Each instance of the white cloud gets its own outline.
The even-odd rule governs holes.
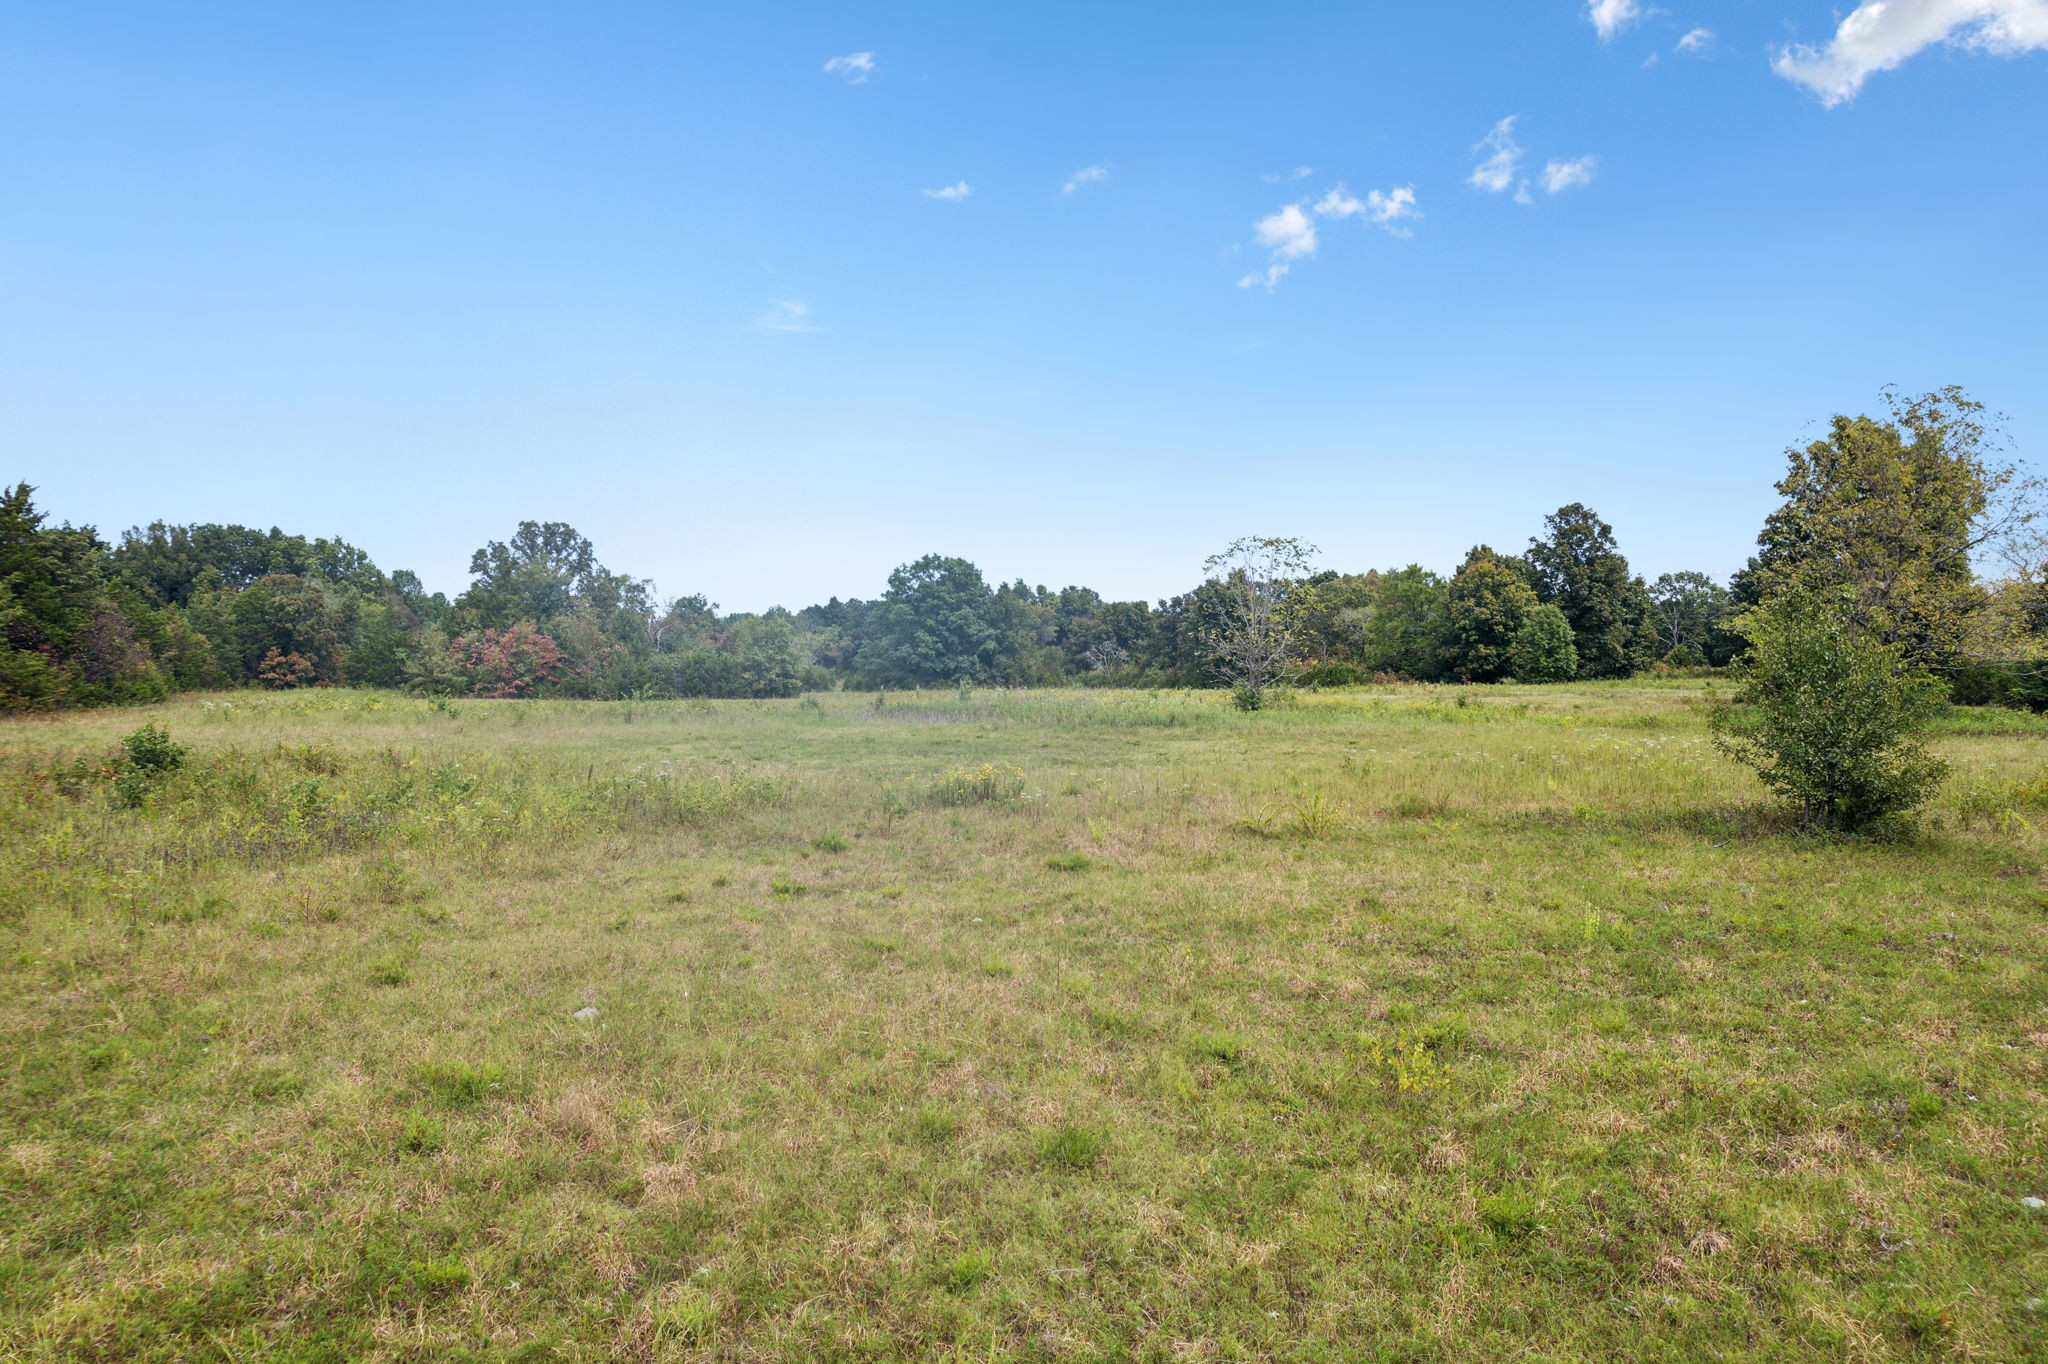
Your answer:
[[[784,298],[771,301],[767,311],[757,318],[754,325],[758,330],[789,333],[807,333],[825,330],[811,318],[808,304],[800,300]]]
[[[1497,193],[1506,189],[1514,182],[1524,150],[1514,141],[1513,130],[1518,116],[1511,115],[1500,120],[1489,133],[1472,150],[1488,154],[1485,159],[1476,165],[1467,182],[1487,192]]]
[[[1713,31],[1703,27],[1695,27],[1684,34],[1676,44],[1674,50],[1680,54],[1697,56],[1706,54],[1711,48],[1714,38]]]
[[[1589,155],[1569,160],[1549,160],[1544,167],[1541,176],[1543,187],[1548,194],[1556,194],[1564,190],[1590,183],[1597,167],[1597,158]]]
[[[1608,41],[1640,18],[1643,13],[1637,0],[1588,0],[1586,14],[1602,41]]]
[[[2048,48],[2048,0],[1865,0],[1842,20],[1827,46],[1795,45],[1780,49],[1772,64],[1778,75],[1814,90],[1827,108],[1852,100],[1870,74],[1894,69],[1929,46],[1943,42],[1973,50],[2005,55]]]
[[[1073,173],[1065,182],[1061,191],[1063,195],[1071,196],[1087,185],[1098,183],[1106,179],[1110,172],[1108,167],[1100,165],[1093,165]]]
[[[1315,173],[1314,168],[1306,165],[1301,165],[1288,172],[1276,174],[1262,174],[1261,178],[1264,183],[1271,184],[1276,184],[1296,181],[1307,178]]]
[[[851,84],[864,84],[876,69],[873,52],[862,51],[834,57],[824,63],[823,70],[829,74],[841,75]]]
[[[1526,178],[1518,183],[1513,199],[1514,202],[1520,205],[1532,205],[1534,200],[1530,193],[1530,183]]]
[[[925,197],[941,201],[956,202],[969,198],[973,192],[968,182],[961,180],[951,185],[936,189],[924,189],[922,192]]]
[[[1314,256],[1318,243],[1315,223],[1299,202],[1284,206],[1253,224],[1258,243],[1270,251],[1271,258],[1268,269],[1247,274],[1237,281],[1237,287],[1246,290],[1260,285],[1270,292],[1289,271],[1289,262]]]
[[[1356,216],[1399,237],[1412,236],[1412,228],[1407,224],[1421,218],[1413,185],[1398,187],[1388,191],[1370,190],[1364,200],[1350,196],[1340,184],[1326,193],[1314,206],[1314,212],[1320,217],[1340,219]]]
[[[1317,247],[1317,232],[1313,223],[1299,203],[1287,205],[1257,222],[1255,232],[1261,245],[1271,249],[1276,260],[1291,260],[1314,255]]]

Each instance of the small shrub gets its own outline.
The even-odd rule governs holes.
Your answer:
[[[1719,749],[1754,770],[1762,781],[1815,822],[1852,832],[1901,818],[1929,798],[1948,767],[1926,750],[1924,732],[1945,701],[1939,681],[1905,667],[1901,646],[1884,644],[1856,628],[1833,601],[1819,594],[1788,590],[1743,617],[1740,627],[1751,643],[1744,685],[1735,702],[1711,710]]]
[[[1106,1135],[1098,1129],[1072,1124],[1063,1124],[1041,1133],[1038,1142],[1038,1153],[1041,1163],[1047,1166],[1077,1170],[1094,1168],[1105,1152],[1108,1144]]]
[[[794,898],[805,893],[808,888],[805,884],[789,878],[776,878],[770,881],[769,889],[773,895],[782,898]]]
[[[183,766],[189,747],[175,742],[167,731],[152,721],[127,736],[121,741],[126,763],[130,768],[158,775],[177,770]]]
[[[813,850],[828,854],[836,854],[846,852],[851,846],[847,839],[836,833],[829,833],[812,841]]]
[[[121,742],[121,753],[115,758],[112,787],[116,803],[124,808],[139,809],[144,806],[160,781],[183,766],[188,747],[174,742],[167,731],[152,722],[126,736]]]
[[[1050,869],[1066,872],[1084,872],[1093,866],[1093,859],[1085,854],[1073,852],[1050,855],[1045,860],[1045,865]]]
[[[1021,770],[1009,764],[984,763],[974,767],[949,769],[935,780],[929,793],[936,803],[949,806],[1001,803],[1020,799],[1026,790],[1026,776]]]

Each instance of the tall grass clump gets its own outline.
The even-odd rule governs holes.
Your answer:
[[[1026,791],[1026,777],[1022,770],[1009,764],[983,763],[975,766],[949,769],[934,780],[929,795],[936,804],[952,806],[1003,803],[1020,799]]]

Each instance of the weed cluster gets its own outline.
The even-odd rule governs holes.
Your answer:
[[[985,762],[975,766],[949,769],[933,781],[929,791],[930,798],[937,804],[952,806],[1005,803],[1022,799],[1027,787],[1027,778],[1022,770],[1009,764]]]

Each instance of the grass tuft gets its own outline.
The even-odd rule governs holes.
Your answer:
[[[1039,1161],[1046,1166],[1074,1170],[1093,1169],[1108,1150],[1108,1136],[1099,1128],[1066,1123],[1040,1133],[1037,1143]]]

